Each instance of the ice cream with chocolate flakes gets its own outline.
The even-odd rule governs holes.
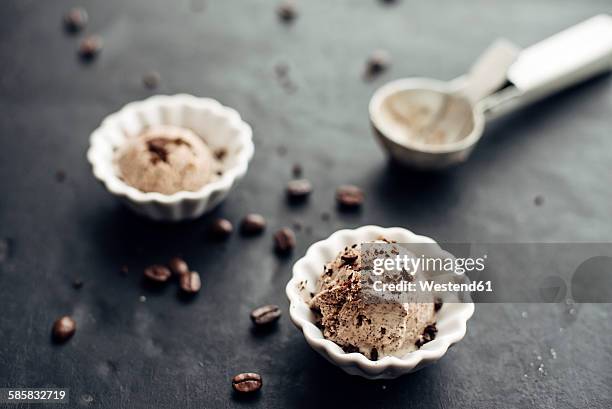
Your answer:
[[[115,154],[115,164],[118,175],[124,182],[143,192],[156,192],[164,194],[171,194],[181,191],[196,191],[217,177],[220,170],[220,164],[204,141],[189,129],[172,126],[155,126],[147,129],[137,136],[129,137],[124,145],[119,148]]]
[[[336,343],[348,352],[360,352],[370,359],[376,360],[386,355],[401,356],[418,348],[435,338],[436,330],[435,324],[436,316],[433,297],[431,302],[395,302],[387,300],[383,302],[367,302],[363,290],[360,246],[346,247],[336,258],[324,266],[323,274],[317,285],[318,290],[310,302],[310,306],[316,313],[325,338]]]

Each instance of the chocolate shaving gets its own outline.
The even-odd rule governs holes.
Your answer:
[[[147,141],[147,148],[152,155],[151,162],[154,164],[160,161],[167,162],[168,156],[168,151],[166,147],[169,144],[173,144],[177,146],[184,145],[188,147],[192,147],[189,143],[180,138],[170,139],[162,137],[158,137]]]

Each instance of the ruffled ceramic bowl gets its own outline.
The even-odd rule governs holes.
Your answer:
[[[252,129],[235,110],[222,105],[216,100],[183,94],[169,96],[154,96],[142,101],[129,103],[120,110],[104,119],[101,124],[90,136],[90,147],[87,153],[87,157],[92,166],[94,176],[105,186],[107,190],[134,211],[155,220],[176,221],[195,218],[210,210],[224,200],[233,186],[246,174],[249,162],[253,155]],[[146,128],[154,125],[171,125],[188,128],[204,139],[208,146],[213,150],[224,148],[226,152],[222,162],[223,173],[218,179],[205,185],[199,191],[182,191],[169,195],[153,192],[143,192],[123,182],[117,175],[114,164],[114,152],[129,137],[138,134]]]
[[[420,348],[401,357],[385,356],[375,361],[370,360],[360,353],[348,353],[335,343],[324,338],[323,333],[316,324],[315,315],[308,305],[308,301],[316,290],[316,284],[322,274],[322,266],[335,258],[342,249],[353,244],[371,242],[382,236],[389,239],[415,246],[424,243],[430,248],[434,247],[446,254],[431,238],[417,235],[403,228],[385,228],[377,226],[364,226],[354,230],[340,230],[331,235],[328,239],[314,243],[307,251],[305,256],[295,263],[293,269],[293,277],[286,286],[286,291],[290,304],[290,316],[295,325],[302,331],[308,344],[329,361],[350,374],[372,379],[391,379],[417,370],[440,359],[446,352],[450,346],[461,340],[466,332],[466,323],[475,310],[473,302],[453,303],[445,303],[438,312],[436,325],[438,330],[437,337]]]

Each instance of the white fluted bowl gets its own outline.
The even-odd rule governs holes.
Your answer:
[[[440,359],[446,352],[450,346],[461,340],[466,332],[466,324],[474,311],[474,304],[470,302],[458,303],[445,303],[437,313],[436,326],[438,330],[435,339],[425,344],[421,348],[402,357],[385,356],[375,361],[370,360],[360,353],[348,353],[335,343],[325,338],[316,324],[316,317],[308,305],[310,294],[316,292],[316,283],[320,279],[324,265],[334,259],[342,249],[353,244],[372,242],[382,236],[388,239],[417,246],[421,243],[426,243],[429,247],[436,242],[430,238],[417,235],[404,228],[386,228],[370,225],[351,230],[339,230],[325,240],[317,242],[310,246],[304,257],[295,263],[293,269],[293,277],[286,286],[286,291],[290,304],[289,312],[291,320],[303,333],[308,344],[330,362],[352,375],[357,375],[370,379],[391,379],[417,370]]]
[[[197,97],[185,94],[179,94],[170,96],[160,95],[141,101],[129,103],[117,112],[106,117],[98,128],[90,135],[90,147],[87,153],[87,157],[92,166],[93,174],[106,188],[112,194],[134,211],[155,220],[176,221],[196,218],[213,208],[225,199],[231,189],[247,172],[248,164],[254,153],[251,128],[234,109],[224,106],[214,99]],[[220,148],[226,148],[227,154],[223,161],[223,174],[216,180],[206,184],[199,191],[182,191],[169,195],[153,192],[143,192],[123,182],[116,173],[114,163],[114,151],[124,143],[127,137],[138,134],[146,128],[155,125],[171,125],[188,128],[204,139],[206,143],[213,151]]]

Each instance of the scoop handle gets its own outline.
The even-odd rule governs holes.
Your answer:
[[[507,80],[507,73],[509,68],[517,58],[520,52],[519,48],[507,40],[503,39],[498,39],[489,46],[479,57],[465,77],[465,83],[461,93],[470,100],[474,104],[486,97],[500,88]]]
[[[496,116],[548,96],[612,69],[612,17],[602,13],[552,36],[523,50],[508,71],[507,79],[514,85],[491,96],[487,108],[492,111],[492,116]]]

